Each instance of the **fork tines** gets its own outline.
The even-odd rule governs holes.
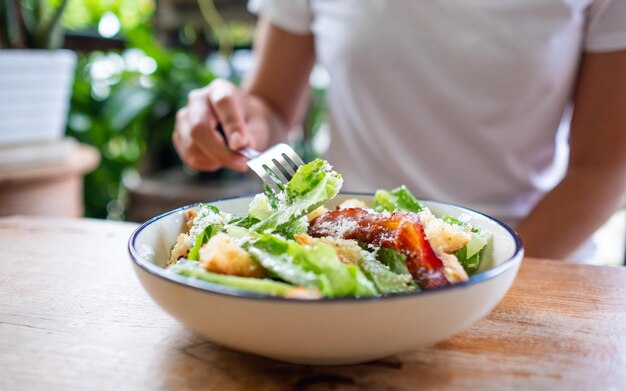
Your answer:
[[[302,160],[292,148],[286,144],[282,143],[270,148],[256,157],[248,161],[248,165],[263,181],[267,185],[277,194],[280,190],[279,183],[285,186],[295,173],[299,166],[305,164]]]

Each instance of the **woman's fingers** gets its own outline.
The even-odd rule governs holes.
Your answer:
[[[238,89],[232,84],[226,81],[221,80],[217,80],[209,86],[208,91],[211,107],[217,119],[221,124],[231,149],[236,150],[250,146],[251,140],[246,125],[246,120],[243,111],[243,102]]]
[[[240,154],[233,151],[255,145],[252,135],[248,128],[247,119],[258,126],[260,119],[246,118],[245,96],[232,83],[222,80],[216,80],[206,87],[190,92],[187,105],[178,111],[173,139],[175,147],[181,158],[187,165],[195,169],[204,170],[215,170],[225,166],[244,173],[247,169],[247,159]],[[224,140],[224,136],[215,129],[220,123],[227,141]],[[260,130],[266,132],[265,127]]]
[[[174,147],[185,164],[194,169],[209,171],[214,171],[222,167],[228,167],[244,173],[247,169],[246,159],[242,156],[226,149],[222,136],[214,130],[217,122],[206,99],[204,101],[190,97],[190,103],[177,113],[175,129],[173,136]]]
[[[194,122],[198,124],[192,131],[192,134],[195,134],[194,140],[197,140],[196,146],[206,154],[214,157],[226,167],[242,172],[247,171],[247,159],[242,155],[233,151],[232,148],[227,147],[223,137],[216,129],[218,122],[215,112],[212,106],[206,100],[203,102],[194,102],[190,104],[190,109],[193,113],[193,107],[200,106],[207,111],[204,118],[211,118],[211,120]]]
[[[189,109],[186,107],[181,109],[177,112],[176,119],[175,129],[172,136],[173,144],[182,161],[188,166],[194,169],[212,171],[218,169],[217,165],[215,160],[211,158],[194,146],[194,141],[191,135],[191,124],[189,112]]]
[[[221,168],[223,166],[218,161],[208,156],[202,151],[198,148],[192,145],[187,152],[186,157],[185,163],[190,167],[196,170],[207,171],[215,171]]]

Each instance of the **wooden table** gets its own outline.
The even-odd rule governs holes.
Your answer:
[[[366,364],[340,367],[318,367],[283,364],[219,347],[189,332],[157,307],[142,289],[132,270],[126,251],[126,240],[136,225],[83,219],[67,219],[14,217],[0,219],[0,390],[51,390],[202,389],[225,390],[316,390],[339,389],[353,390],[476,389],[507,389],[626,390],[626,269],[565,264],[554,261],[525,258],[514,287],[491,314],[463,333],[433,347]]]

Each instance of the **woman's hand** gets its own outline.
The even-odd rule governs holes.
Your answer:
[[[173,136],[174,145],[179,155],[186,165],[194,169],[206,171],[214,171],[223,167],[227,167],[242,172],[247,171],[246,158],[234,151],[247,147],[261,150],[266,148],[270,137],[268,124],[271,113],[267,107],[260,99],[240,90],[230,82],[218,79],[201,89],[193,90],[189,95],[187,105],[178,111]],[[228,143],[228,148],[223,137],[216,129],[217,124],[221,124]]]
[[[215,80],[204,88],[192,91],[189,95],[188,104],[178,112],[173,136],[174,146],[184,163],[197,170],[212,171],[226,167],[242,172],[247,170],[246,159],[234,151],[247,147],[262,151],[274,144],[286,140],[288,130],[301,121],[304,115],[308,86],[308,77],[314,62],[314,45],[312,35],[295,35],[272,25],[262,17],[258,23],[255,45],[256,65],[246,81],[244,89],[239,89],[227,80]],[[230,150],[216,128],[218,123],[222,125]]]

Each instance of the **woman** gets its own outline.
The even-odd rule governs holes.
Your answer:
[[[211,171],[223,167],[246,171],[245,158],[227,150],[221,136],[213,129],[221,121],[231,149],[250,147],[262,150],[286,138],[289,129],[301,121],[311,67],[317,60],[327,68],[332,79],[327,95],[332,142],[327,158],[344,177],[346,190],[369,191],[406,184],[418,197],[452,202],[480,210],[515,226],[521,235],[528,255],[549,258],[570,258],[621,204],[626,182],[626,0],[547,0],[539,2],[497,1],[471,2],[458,1],[324,0],[267,0],[252,4],[260,14],[255,50],[258,62],[242,90],[221,79],[190,94],[189,104],[179,111],[173,140],[184,162],[195,169]]]

